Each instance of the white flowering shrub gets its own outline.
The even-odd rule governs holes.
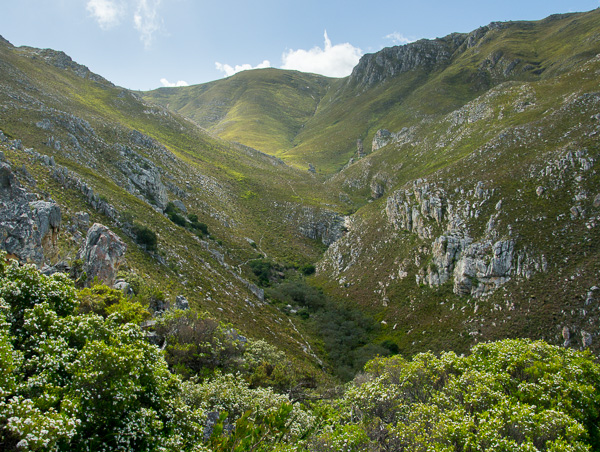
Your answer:
[[[183,383],[183,398],[190,406],[200,408],[207,412],[228,413],[228,423],[232,424],[249,410],[255,416],[261,416],[278,411],[282,405],[291,403],[287,396],[275,393],[271,388],[250,388],[247,382],[239,375],[229,374],[217,375],[213,379],[200,384],[189,382]],[[316,418],[297,403],[292,405],[290,414],[289,437],[296,437],[307,431],[312,425]]]
[[[10,324],[11,333],[19,339],[23,339],[22,323],[26,310],[32,308],[37,304],[46,302],[61,317],[72,313],[77,305],[76,291],[72,282],[67,276],[61,273],[57,273],[51,276],[46,276],[37,271],[35,265],[26,265],[20,266],[14,259],[8,264],[4,264],[4,257],[0,256],[3,263],[0,267],[0,276],[2,280],[0,287],[0,298],[3,298],[8,307],[7,319]]]
[[[410,362],[400,357],[374,359],[366,365],[367,382],[349,388],[340,405],[343,421],[362,426],[371,439],[387,450],[434,451],[475,450],[536,451],[586,451],[599,445],[598,421],[600,417],[600,367],[589,354],[526,340],[506,340],[475,346],[467,357],[446,353],[438,357],[430,353],[418,354]]]
[[[202,442],[203,411],[191,409],[180,397],[181,382],[170,372],[161,350],[149,343],[137,324],[125,323],[120,315],[111,314],[106,319],[96,314],[74,315],[77,299],[72,284],[62,276],[47,277],[39,274],[33,266],[2,265],[0,276],[0,434],[0,451],[64,450],[75,451],[170,451],[191,450]]]

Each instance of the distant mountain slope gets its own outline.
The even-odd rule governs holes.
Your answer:
[[[337,193],[320,192],[321,183],[311,174],[287,166],[277,159],[241,145],[227,143],[211,136],[190,121],[163,108],[145,101],[130,91],[117,87],[59,52],[14,46],[0,39],[0,159],[11,166],[3,176],[2,190],[16,177],[29,197],[58,204],[63,214],[57,241],[44,255],[41,265],[73,266],[87,230],[78,219],[88,213],[91,222],[106,224],[128,244],[125,269],[140,275],[152,286],[164,291],[171,303],[178,294],[187,296],[192,306],[207,311],[220,320],[233,323],[241,333],[266,339],[290,351],[300,359],[316,362],[310,352],[310,333],[301,334],[301,329],[266,302],[248,262],[259,258],[299,266],[315,261],[328,243],[339,237],[342,219],[336,212],[340,209]],[[149,254],[136,242],[135,224],[148,228],[158,235],[158,252]],[[0,224],[0,239],[3,247],[10,236],[15,217]],[[172,202],[180,210],[170,221],[165,212]]]
[[[457,33],[434,40],[423,40],[403,46],[387,48],[373,54],[365,55],[348,78],[327,81],[315,78],[320,89],[311,87],[317,108],[313,115],[310,107],[303,109],[304,114],[286,116],[281,104],[294,104],[306,94],[304,87],[284,83],[282,72],[258,70],[240,73],[229,79],[189,88],[160,89],[145,95],[213,129],[219,136],[236,140],[265,152],[280,156],[288,163],[304,168],[311,162],[320,171],[327,173],[339,171],[357,151],[357,140],[361,139],[368,152],[376,130],[384,127],[398,129],[416,124],[426,118],[433,120],[464,105],[500,83],[508,81],[529,81],[547,79],[562,73],[595,55],[598,41],[597,31],[600,26],[600,11],[559,15],[535,22],[495,22],[469,33]],[[239,120],[238,112],[250,112],[236,132],[221,108],[226,105],[232,121]],[[256,86],[262,87],[250,92],[254,95],[239,96],[239,87]],[[282,99],[275,105],[269,101],[274,91]],[[276,89],[265,96],[259,95],[266,85]],[[290,73],[287,77],[296,78],[298,73]],[[224,122],[222,128],[212,121]]]
[[[193,120],[199,125],[225,139],[239,142],[267,153],[278,156],[293,145],[295,136],[302,130],[304,125],[314,114],[320,101],[327,91],[333,79],[317,75],[274,69],[263,69],[254,71],[245,71],[228,78],[201,85],[177,88],[161,88],[144,94],[144,98],[160,104]]]
[[[306,307],[320,298],[288,284],[291,295],[273,290],[271,300],[254,284],[281,282],[305,269],[310,281],[343,306],[342,299],[379,322],[357,345],[412,354],[427,349],[465,351],[475,342],[506,337],[540,338],[567,346],[600,350],[600,178],[600,9],[591,12],[554,16],[538,22],[492,23],[473,32],[386,49],[364,57],[347,79],[332,79],[280,70],[251,71],[197,87],[162,89],[141,96],[115,86],[56,51],[14,47],[0,39],[0,125],[3,157],[13,169],[3,170],[2,189],[16,177],[32,198],[59,204],[64,214],[57,245],[47,252],[44,263],[73,263],[84,234],[79,221],[81,211],[112,228],[128,244],[127,269],[142,274],[173,297],[179,294],[248,335],[266,338],[309,363],[317,364],[323,343],[304,321],[316,314]],[[158,253],[147,253],[132,232],[132,222],[147,226],[158,234]],[[340,331],[350,332],[360,321],[349,317]],[[329,317],[334,310],[319,319],[326,328]],[[328,336],[329,344],[348,339]]]
[[[416,90],[402,105],[410,107],[415,117],[407,119],[402,108],[395,115],[386,114],[389,130],[380,129],[375,136],[375,151],[331,177],[330,185],[344,187],[352,198],[370,198],[370,202],[350,217],[347,234],[328,249],[318,267],[318,280],[328,292],[353,300],[364,309],[377,313],[384,328],[381,339],[395,340],[403,351],[454,349],[464,351],[474,342],[509,337],[535,337],[567,346],[599,350],[598,329],[600,325],[600,176],[600,35],[592,25],[598,23],[599,11],[586,14],[562,16],[531,24],[509,24],[481,32],[479,52],[465,51],[459,62],[470,56],[481,69],[481,57],[502,44],[503,56],[496,61],[496,67],[508,53],[507,36],[524,33],[533,49],[538,45],[539,69],[533,69],[532,57],[515,51],[497,77],[506,80],[481,93],[460,91],[460,84],[443,85],[451,67],[437,74],[441,100],[463,95],[474,99],[456,109],[440,102],[435,115],[424,113],[435,106],[415,103]],[[494,71],[467,72],[465,76],[479,74],[487,84]],[[543,31],[545,51],[530,33]],[[356,86],[366,86],[372,76],[356,78]],[[520,76],[504,76],[509,67]],[[397,77],[382,82],[392,86]],[[503,38],[498,43],[492,39],[495,34]],[[424,85],[422,90],[429,90],[435,85]]]

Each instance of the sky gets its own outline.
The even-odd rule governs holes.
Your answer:
[[[149,90],[164,86],[182,86],[203,83],[229,76],[241,70],[268,67],[292,69],[335,77],[347,76],[363,54],[375,52],[385,47],[405,44],[418,39],[441,37],[453,32],[469,32],[492,21],[539,20],[551,14],[591,10],[600,7],[600,0],[411,0],[355,1],[305,0],[292,2],[283,0],[1,0],[2,19],[0,35],[15,45],[62,50],[75,60],[119,86],[135,90]]]

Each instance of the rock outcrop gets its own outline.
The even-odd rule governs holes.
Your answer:
[[[37,196],[26,191],[18,181],[9,165],[5,163],[0,163],[0,247],[23,262],[29,262],[41,264],[44,258],[44,245],[51,245],[55,243],[61,222],[61,213],[60,208],[56,203],[36,200]]]
[[[140,155],[126,146],[120,146],[120,153],[123,158],[117,165],[122,172],[127,176],[129,183],[127,190],[131,193],[139,195],[162,210],[165,209],[169,200],[166,187],[161,178],[161,170],[150,160]],[[140,138],[140,143],[146,143]]]
[[[466,225],[469,219],[479,217],[482,211],[477,208],[490,200],[493,191],[486,189],[481,181],[473,189],[454,200],[443,190],[423,181],[419,180],[414,182],[412,189],[400,189],[387,198],[386,213],[389,223],[397,230],[404,230],[415,234],[422,240],[432,240],[430,262],[416,277],[418,283],[425,283],[431,286],[438,286],[453,278],[453,291],[458,295],[479,297],[492,292],[510,280],[511,276],[520,273],[513,263],[515,256],[515,241],[511,239],[496,240],[498,234],[494,227],[497,214],[491,216],[483,237],[478,240],[473,239],[470,231]],[[502,204],[501,200],[496,203],[495,211],[501,210]],[[525,256],[519,256],[519,261]]]
[[[96,222],[88,231],[84,245],[77,256],[83,260],[83,270],[87,276],[85,284],[89,284],[97,278],[100,282],[113,287],[118,269],[122,261],[127,248],[126,244],[115,234],[107,227]]]
[[[353,70],[348,82],[368,87],[374,84],[383,82],[387,79],[417,69],[429,71],[449,63],[453,54],[467,38],[466,34],[455,33],[445,37],[433,40],[421,40],[405,45],[385,48],[376,53],[364,55]]]
[[[315,208],[288,203],[284,203],[285,214],[284,218],[287,223],[294,225],[300,234],[310,239],[319,240],[324,244],[328,246],[334,242],[342,236],[344,231],[344,217],[332,211],[321,208]]]

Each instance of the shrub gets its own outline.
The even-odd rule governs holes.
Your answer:
[[[500,342],[476,345],[467,357],[447,352],[438,357],[430,353],[422,353],[408,361],[397,355],[391,358],[379,358],[369,362],[365,368],[367,375],[360,378],[365,381],[349,389],[343,400],[343,412],[350,413],[365,426],[379,422],[378,428],[368,429],[371,439],[377,440],[382,448],[389,449],[421,450],[420,445],[427,444],[433,450],[452,450],[469,445],[471,451],[487,449],[519,451],[588,450],[588,445],[598,446],[598,425],[600,405],[597,388],[600,382],[600,368],[589,354],[549,345],[541,341],[517,340],[505,340]]]
[[[316,268],[315,265],[311,264],[307,264],[303,266],[300,269],[303,274],[307,276],[314,274],[316,272]]]
[[[230,333],[230,329],[204,314],[189,310],[170,310],[157,320],[156,332],[160,339],[166,342],[165,353],[166,359],[172,369],[178,373],[186,377],[197,375],[206,376],[211,374],[215,369],[234,367],[242,355],[242,344]]]
[[[141,245],[142,245],[149,251],[156,251],[158,239],[156,233],[149,228],[145,226],[135,223],[133,230],[136,237],[136,242]]]

